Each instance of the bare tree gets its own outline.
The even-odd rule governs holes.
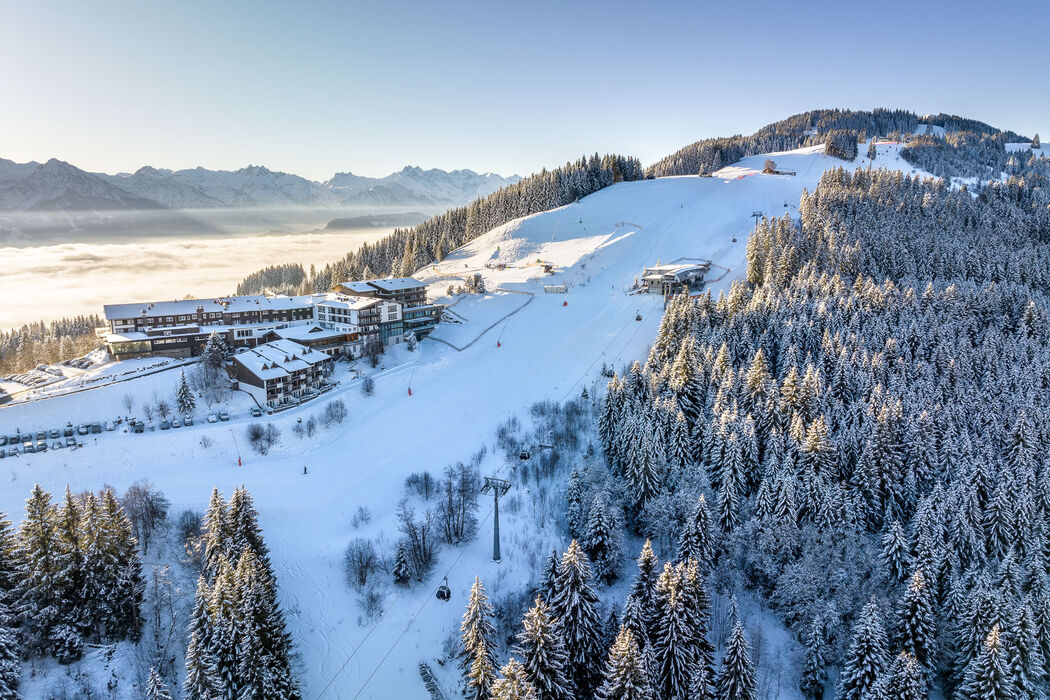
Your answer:
[[[154,409],[152,405],[148,403],[143,404],[143,413],[147,421],[152,422],[154,415]]]
[[[383,353],[383,344],[378,338],[374,338],[366,344],[365,353],[369,359],[373,368],[379,365],[379,360]]]
[[[344,560],[344,567],[348,582],[356,588],[361,589],[366,585],[371,574],[377,570],[379,565],[379,558],[374,544],[370,539],[358,537],[349,543],[346,550]]]
[[[455,467],[446,467],[443,480],[440,486],[441,496],[438,506],[439,515],[444,536],[447,543],[454,544],[472,539],[477,532],[477,500],[480,489],[480,477],[478,471],[460,463]]]
[[[437,519],[434,510],[428,509],[424,511],[421,518],[417,520],[415,511],[406,501],[402,501],[397,514],[398,528],[403,536],[403,542],[405,551],[417,580],[421,581],[430,570],[433,564],[437,545],[435,541],[434,532],[435,523]]]
[[[122,399],[122,403],[129,415],[134,407],[135,401],[134,396],[130,393],[124,393]]]
[[[375,383],[373,377],[367,376],[369,377],[365,377],[362,383],[362,391],[365,396],[369,396],[373,395],[375,387]]]
[[[156,406],[157,412],[161,417],[162,419],[166,419],[171,412],[171,407],[169,403],[165,400],[162,399],[157,402]]]
[[[327,404],[322,415],[322,421],[328,426],[335,424],[340,424],[345,420],[347,413],[347,408],[345,404],[342,400],[336,399]]]
[[[164,523],[170,503],[163,493],[155,489],[148,480],[138,480],[131,485],[121,499],[122,505],[131,523],[134,534],[142,546],[144,554],[148,552],[148,547],[153,533],[158,526]]]

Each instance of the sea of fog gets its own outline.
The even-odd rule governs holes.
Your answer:
[[[83,241],[19,247],[0,247],[0,329],[8,329],[39,320],[47,321],[83,314],[102,313],[103,304],[176,299],[191,295],[202,298],[230,294],[247,274],[269,265],[294,262],[322,267],[364,244],[389,234],[392,228],[378,228],[302,233],[226,234],[198,236],[128,237],[107,241]]]

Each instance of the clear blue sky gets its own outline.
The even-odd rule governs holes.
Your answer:
[[[254,163],[323,180],[338,170],[380,176],[408,164],[526,174],[590,151],[636,154],[645,164],[702,137],[750,132],[771,121],[815,107],[902,107],[920,112],[947,111],[1050,139],[1050,4],[1045,0],[860,2],[767,2],[763,1],[601,2],[282,2],[109,0],[68,2],[0,0],[0,157],[23,161],[57,157],[88,169],[109,172],[133,170],[141,166],[234,168]]]

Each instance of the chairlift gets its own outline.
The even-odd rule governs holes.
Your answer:
[[[642,321],[642,316],[640,313],[640,311],[636,311],[636,313],[635,320],[638,322]]]
[[[519,460],[523,462],[527,461],[531,458],[530,452],[526,450],[522,450],[519,454]]]
[[[447,577],[445,577],[442,584],[438,588],[436,592],[436,597],[443,602],[448,602],[451,596],[451,592],[449,587],[447,584]]]

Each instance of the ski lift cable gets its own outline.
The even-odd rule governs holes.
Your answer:
[[[389,612],[395,607],[403,591],[398,592],[394,599],[336,672],[318,696],[318,700],[325,696],[345,668],[372,634],[384,620]],[[371,680],[396,648],[431,600],[428,594],[422,604],[409,620],[402,631],[372,671],[354,696],[355,700],[361,695]],[[580,378],[576,380],[562,399],[563,403],[579,383],[590,371],[623,332],[631,323],[630,319],[614,335],[583,373]],[[443,575],[446,579],[459,562],[466,550],[465,546],[460,550]],[[637,334],[642,326],[637,326],[620,351],[621,354]],[[479,527],[487,522],[493,514],[493,508],[490,507],[484,518],[479,522]],[[499,467],[497,474],[501,473],[506,465],[505,461]]]

